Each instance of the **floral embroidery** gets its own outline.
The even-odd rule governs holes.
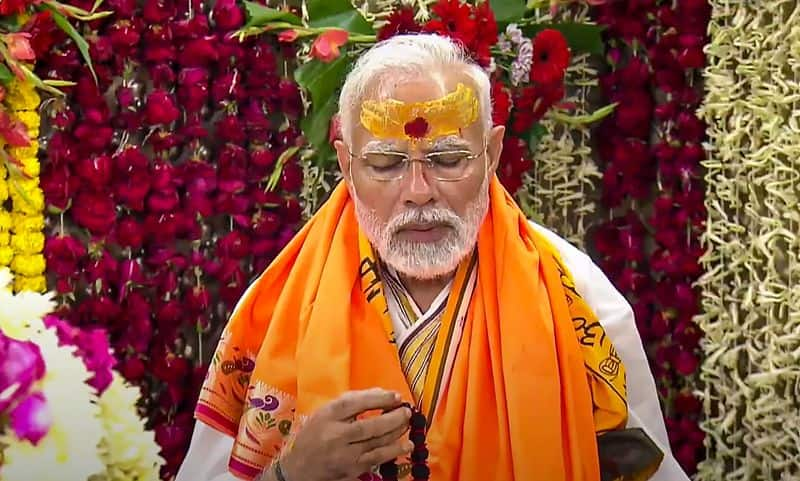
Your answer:
[[[293,434],[296,401],[294,397],[259,381],[252,385],[247,390],[245,409],[239,421],[239,432],[233,448],[229,466],[232,471],[247,478],[254,478],[264,466],[268,466],[287,444]]]
[[[255,353],[245,352],[236,347],[229,348],[230,335],[227,330],[222,333],[218,349],[213,357],[202,388],[196,410],[196,416],[205,422],[231,435],[235,434],[238,424],[238,418],[231,418],[229,413],[241,413],[248,390],[251,374],[255,367]],[[231,352],[235,354],[232,358],[224,358],[222,354]]]

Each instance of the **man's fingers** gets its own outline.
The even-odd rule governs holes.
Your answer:
[[[366,411],[375,410],[386,410],[395,408],[400,405],[402,401],[400,395],[394,392],[378,388],[368,390],[348,392],[333,401],[328,405],[329,413],[333,419],[340,421],[346,421]]]
[[[365,452],[371,451],[380,447],[394,443],[409,430],[408,424],[404,422],[404,424],[393,430],[381,436],[373,438],[354,444]]]
[[[347,425],[344,432],[346,441],[352,443],[366,442],[384,436],[400,429],[401,435],[408,426],[411,415],[411,411],[406,407],[399,407],[389,412],[370,418],[357,421]],[[378,446],[374,446],[366,450],[373,449]]]
[[[413,445],[410,440],[406,440],[377,448],[363,454],[359,457],[358,464],[364,466],[377,466],[387,462],[409,454],[413,449]]]

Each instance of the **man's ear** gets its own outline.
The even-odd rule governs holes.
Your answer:
[[[487,152],[489,163],[489,174],[494,175],[499,164],[500,157],[503,149],[503,142],[505,130],[505,126],[499,125],[492,128],[488,137],[487,148]]]
[[[350,172],[350,167],[351,157],[349,151],[347,147],[342,140],[336,140],[333,145],[336,151],[339,166],[342,174],[345,179],[349,182],[352,180],[349,178]]]

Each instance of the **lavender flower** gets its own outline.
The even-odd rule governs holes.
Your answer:
[[[522,43],[527,40],[524,36],[520,28],[516,24],[512,23],[507,26],[505,31],[505,35],[513,44],[518,45]]]
[[[527,80],[530,76],[531,68],[533,60],[533,49],[531,40],[525,38],[519,45],[517,57],[512,64],[511,69],[511,81],[512,85],[517,86]]]

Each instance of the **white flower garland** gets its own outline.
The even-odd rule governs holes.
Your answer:
[[[28,292],[15,296],[11,294],[10,287],[12,278],[7,269],[3,269],[0,274],[0,328],[7,336],[20,340],[30,340],[39,347],[45,364],[46,372],[41,385],[52,419],[52,425],[46,436],[35,446],[25,441],[20,441],[10,432],[4,433],[0,439],[3,456],[0,478],[4,481],[21,481],[27,479],[50,479],[56,472],[62,481],[86,481],[90,475],[104,469],[96,447],[103,436],[97,397],[86,382],[90,377],[82,360],[76,356],[74,347],[59,346],[56,332],[45,327],[42,317],[53,308],[50,297]]]
[[[706,419],[702,426],[706,433],[707,457],[695,479],[699,481],[800,480],[800,401],[798,397],[800,338],[800,212],[798,208],[800,176],[800,86],[797,75],[800,58],[800,4],[794,0],[766,0],[754,3],[712,0],[713,12],[709,28],[712,43],[707,47],[706,94],[701,113],[708,125],[707,194],[708,221],[704,242],[709,251],[702,261],[707,274],[701,279],[703,314],[696,320],[705,332],[704,350],[707,357],[701,369]]]
[[[602,176],[593,157],[591,145],[591,125],[570,125],[553,120],[549,114],[540,122],[546,131],[533,154],[533,169],[524,178],[523,187],[516,195],[525,212],[535,220],[551,229],[580,248],[585,247],[587,229],[593,221],[596,205],[592,195],[597,189],[597,182]],[[593,88],[597,86],[599,72],[589,64],[589,54],[579,54],[572,59],[567,70],[567,93],[562,102],[576,104],[574,115],[585,115],[590,113],[585,108],[590,105],[588,97]],[[561,8],[554,19],[537,9],[537,22],[568,21],[583,23],[590,22],[587,4],[571,9]]]
[[[43,319],[54,307],[51,294],[24,292],[14,295],[10,289],[13,279],[8,268],[0,268],[0,329],[6,336],[19,340],[29,340],[39,347],[45,364],[45,377],[40,383],[52,420],[50,430],[36,446],[16,438],[11,430],[0,434],[0,481],[13,481],[53,479],[55,473],[60,481],[150,481],[158,479],[159,469],[164,463],[152,432],[146,431],[143,421],[137,414],[136,403],[139,396],[138,390],[126,384],[116,372],[112,383],[99,398],[86,382],[92,376],[73,346],[60,346],[56,331],[45,326]]]
[[[141,393],[139,389],[129,384],[119,375],[115,375],[110,385],[100,398],[99,405],[106,435],[99,445],[100,455],[105,467],[104,473],[90,477],[90,481],[147,481],[160,479],[159,470],[163,463],[159,454],[160,449],[155,439],[155,434],[151,431],[146,431],[143,420],[137,413],[137,403]]]

